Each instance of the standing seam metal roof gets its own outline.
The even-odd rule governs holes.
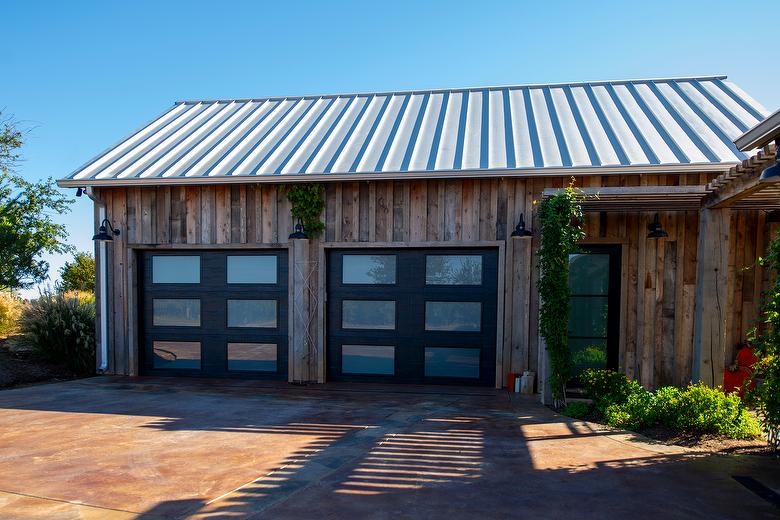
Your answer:
[[[765,118],[768,111],[723,76],[707,77],[558,84],[247,99],[179,102],[156,119],[60,181],[63,186],[124,183],[198,182],[232,177],[283,180],[286,176],[314,178],[338,175],[360,178],[389,174],[437,177],[442,174],[536,173],[616,170],[644,167],[656,169],[738,163],[747,157],[732,141]]]

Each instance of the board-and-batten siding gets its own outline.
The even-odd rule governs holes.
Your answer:
[[[105,200],[107,215],[123,233],[108,250],[110,342],[109,372],[130,373],[136,362],[134,330],[132,326],[135,288],[128,287],[128,245],[185,245],[254,244],[286,246],[293,224],[283,187],[267,183],[218,186],[178,186],[99,189],[98,196]],[[307,253],[311,262],[320,260],[320,243],[407,243],[499,241],[507,239],[522,212],[531,229],[539,228],[534,205],[545,187],[563,187],[570,179],[560,178],[502,178],[462,180],[360,181],[326,184],[325,232],[321,241],[313,241]],[[586,243],[610,243],[624,246],[619,368],[648,386],[686,383],[691,375],[698,222],[697,212],[660,212],[661,222],[670,235],[666,240],[646,240],[647,226],[655,212],[586,213]],[[530,252],[538,247],[538,234],[531,240],[506,241],[503,349],[503,374],[536,368],[538,355],[538,295],[536,289],[538,273]],[[759,271],[742,269],[766,245],[768,233],[758,212],[732,212],[738,245],[732,249],[730,265],[737,280],[733,297],[739,312],[731,315],[735,323],[746,324],[753,318],[764,275]],[[575,179],[578,186],[700,185],[711,179],[709,174],[592,176]],[[324,373],[311,359],[308,367],[295,367],[312,375]],[[745,326],[733,327],[734,343]]]

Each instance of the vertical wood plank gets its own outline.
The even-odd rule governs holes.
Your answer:
[[[216,194],[215,187],[211,185],[204,185],[201,189],[201,220],[200,224],[201,238],[201,243],[206,244],[214,244],[216,241]]]
[[[428,192],[427,181],[422,180],[420,181],[412,181],[410,188],[411,205],[410,212],[410,241],[415,242],[422,242],[426,240],[427,230],[427,202]]]
[[[201,190],[200,186],[187,186],[185,194],[186,216],[186,242],[190,244],[199,243],[201,234],[200,226],[202,221],[201,208]]]

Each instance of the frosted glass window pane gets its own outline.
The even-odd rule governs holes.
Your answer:
[[[259,328],[275,328],[277,325],[277,307],[276,300],[227,300],[227,317],[228,327]]]
[[[396,255],[344,255],[342,258],[342,280],[344,284],[394,284],[396,281]]]
[[[227,343],[228,365],[228,370],[247,371],[276,372],[277,368],[277,344],[249,343]]]
[[[195,327],[200,326],[200,299],[153,299],[153,326],[172,326]]]
[[[365,345],[342,345],[342,373],[349,374],[393,375],[395,362],[395,348],[391,346]]]
[[[426,255],[426,285],[481,285],[482,281],[482,255]]]
[[[471,378],[479,378],[480,366],[480,350],[475,348],[425,347],[425,364],[424,368],[425,376],[430,377],[448,377]]]
[[[153,341],[153,364],[154,368],[163,369],[200,369],[201,349],[201,344],[198,342],[177,342]]]
[[[481,331],[481,302],[426,302],[425,307],[425,330],[432,331],[447,331],[452,332]]]
[[[342,303],[342,328],[347,329],[378,329],[391,330],[395,329],[395,301],[384,301],[344,300]]]
[[[277,284],[277,257],[268,255],[260,256],[227,256],[227,283],[234,284]]]
[[[183,256],[165,255],[165,256],[152,256],[152,280],[154,284],[165,283],[196,284],[200,283],[200,256]]]

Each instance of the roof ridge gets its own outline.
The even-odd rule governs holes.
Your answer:
[[[193,99],[177,100],[174,104],[220,103],[241,102],[254,102],[274,100],[297,99],[311,99],[344,97],[413,94],[441,93],[446,92],[467,92],[489,90],[518,89],[529,88],[550,88],[570,86],[601,85],[616,85],[638,83],[681,81],[693,81],[720,80],[727,79],[727,75],[702,75],[698,76],[664,77],[610,80],[600,80],[564,82],[517,84],[448,88],[416,89],[335,93],[325,94],[316,94],[285,96],[272,96],[253,98],[227,98],[205,99]]]

